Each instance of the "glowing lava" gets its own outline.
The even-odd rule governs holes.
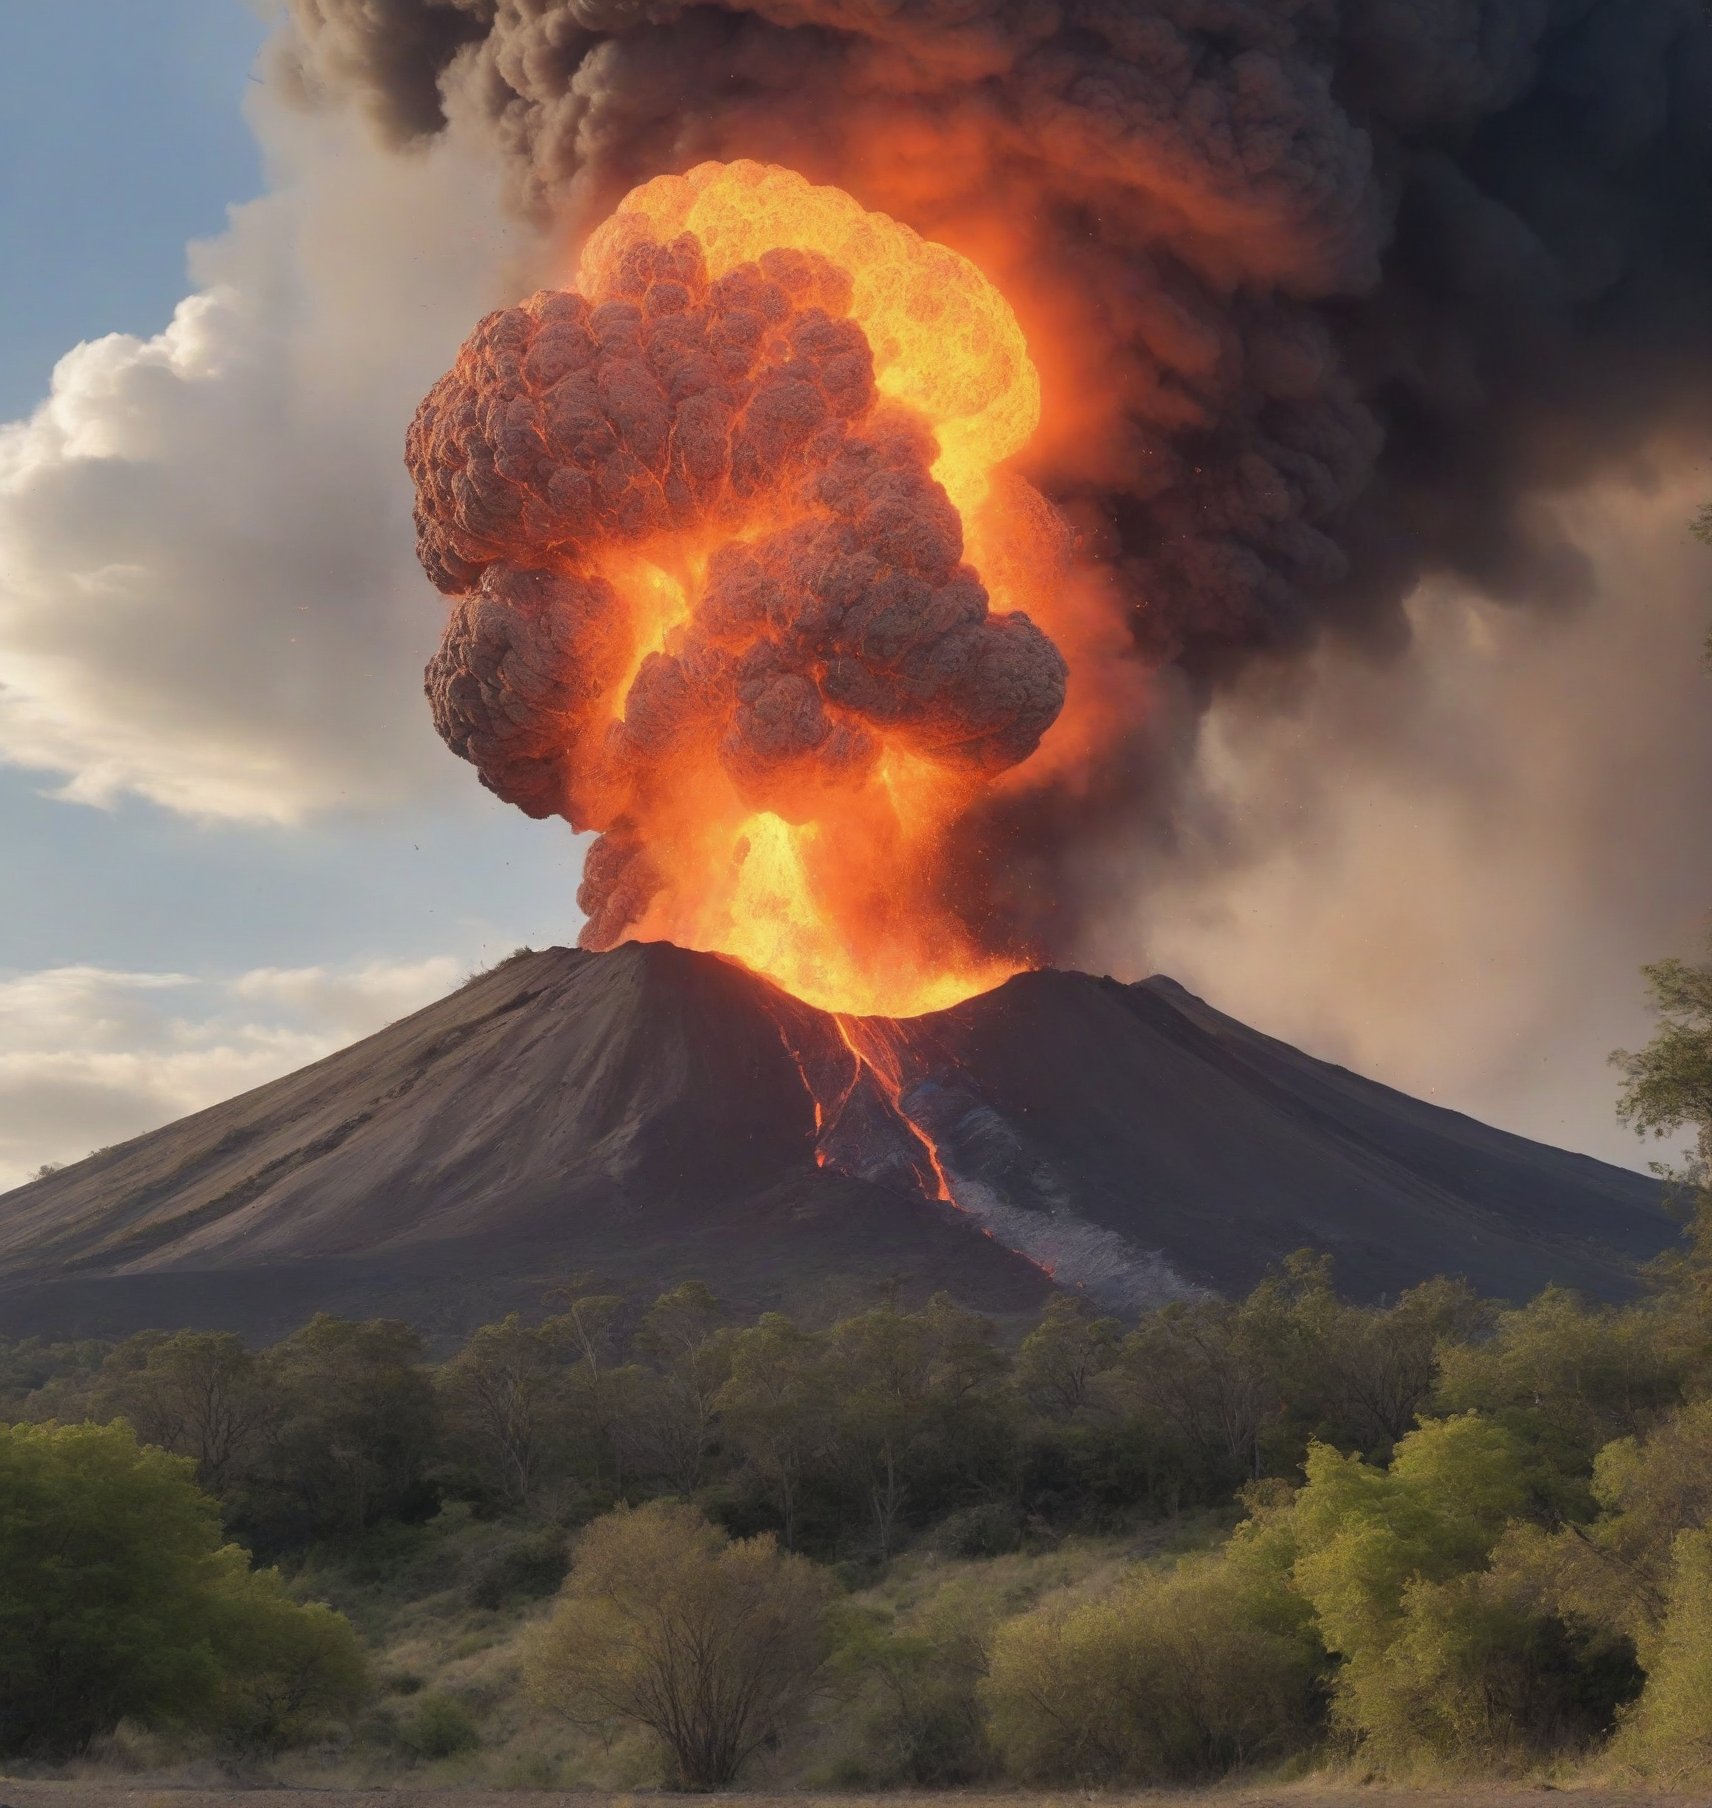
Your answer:
[[[975,264],[833,189],[772,166],[735,162],[657,179],[634,191],[586,244],[573,283],[484,320],[419,410],[408,441],[423,566],[457,604],[427,682],[440,733],[503,798],[601,833],[584,870],[585,946],[655,938],[728,955],[845,1020],[920,1015],[992,987],[1027,963],[1019,950],[983,946],[946,854],[949,832],[998,778],[1028,760],[1064,705],[1066,664],[1032,617],[1052,618],[1062,527],[1039,496],[1003,467],[1039,421],[1039,381],[1014,313]],[[850,1048],[885,1083],[873,1051]]]

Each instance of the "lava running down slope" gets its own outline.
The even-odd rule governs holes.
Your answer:
[[[584,869],[585,947],[651,937],[732,956],[807,1001],[836,1012],[909,1017],[984,991],[1028,963],[1022,949],[987,946],[977,919],[953,906],[946,837],[989,788],[1014,776],[1064,710],[1068,668],[1057,644],[1066,535],[1047,503],[1002,464],[1025,445],[1039,418],[1039,381],[1011,307],[971,262],[844,195],[774,166],[733,162],[657,179],[632,192],[586,245],[571,290],[548,291],[484,319],[421,406],[408,438],[422,564],[456,606],[426,682],[439,731],[491,789],[528,812],[601,832]]]

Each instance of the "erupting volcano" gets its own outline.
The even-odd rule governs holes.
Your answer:
[[[597,832],[580,894],[586,948],[657,938],[733,957],[806,1001],[835,1012],[914,1016],[989,989],[1029,962],[971,909],[947,854],[948,833],[985,791],[1028,760],[1064,708],[1068,670],[1050,629],[1064,536],[1046,502],[1002,465],[1026,443],[1039,418],[1039,381],[1012,308],[971,261],[778,166],[737,161],[655,179],[632,192],[585,246],[573,284],[486,317],[420,407],[407,439],[422,565],[456,606],[426,680],[438,731],[496,793],[529,813]]]

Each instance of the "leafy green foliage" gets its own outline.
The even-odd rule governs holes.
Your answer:
[[[990,1734],[1009,1774],[1025,1780],[1141,1784],[1198,1780],[1277,1758],[1312,1741],[1318,1729],[1320,1651],[1306,1612],[1290,1589],[1267,1538],[1253,1534],[1216,1556],[1187,1559],[1170,1571],[1139,1570],[1107,1596],[1069,1604],[1049,1603],[1000,1626],[993,1640],[991,1670],[982,1690],[990,1712]]]
[[[341,1717],[361,1697],[362,1657],[347,1623],[325,1608],[301,1607],[287,1598],[276,1574],[252,1572],[243,1551],[221,1542],[217,1504],[194,1487],[188,1460],[139,1446],[127,1426],[51,1425],[0,1428],[0,1751],[57,1757],[73,1753],[126,1717],[151,1725],[205,1725],[262,1745],[286,1742],[320,1719]]]
[[[1614,1754],[1660,1783],[1677,1787],[1712,1776],[1712,1528],[1680,1532],[1673,1543],[1667,1592],[1657,1627],[1644,1635],[1639,1651],[1647,1674],[1646,1685],[1615,1741]]]
[[[1586,1642],[1490,1559],[1508,1529],[1526,1519],[1539,1491],[1526,1447],[1504,1427],[1471,1413],[1425,1424],[1402,1440],[1386,1470],[1320,1445],[1309,1453],[1306,1484],[1288,1509],[1288,1528],[1297,1549],[1291,1575],[1327,1648],[1340,1660],[1333,1684],[1333,1721],[1372,1763],[1393,1772],[1434,1765],[1489,1767],[1560,1749],[1607,1728],[1627,1674],[1602,1641]]]
[[[425,1761],[435,1761],[457,1756],[480,1745],[480,1732],[467,1709],[452,1697],[442,1694],[427,1694],[419,1697],[398,1729],[399,1742],[414,1756]]]

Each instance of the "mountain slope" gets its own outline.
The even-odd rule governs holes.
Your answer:
[[[599,954],[560,949],[517,957],[432,1006],[313,1066],[35,1182],[0,1199],[0,1330],[69,1333],[190,1322],[271,1334],[320,1309],[405,1315],[436,1331],[459,1330],[581,1274],[638,1293],[696,1275],[736,1302],[823,1311],[869,1297],[889,1281],[940,1287],[1001,1313],[1029,1308],[1057,1278],[1125,1309],[1203,1288],[1236,1291],[1303,1244],[1332,1250],[1345,1288],[1363,1298],[1394,1292],[1434,1272],[1464,1272],[1486,1291],[1521,1297],[1551,1279],[1610,1295],[1674,1236],[1654,1182],[1492,1130],[1317,1061],[1222,1016],[1166,979],[1128,986],[1075,973],[1030,973],[950,1011],[900,1023],[836,1021],[725,961],[655,943]]]

